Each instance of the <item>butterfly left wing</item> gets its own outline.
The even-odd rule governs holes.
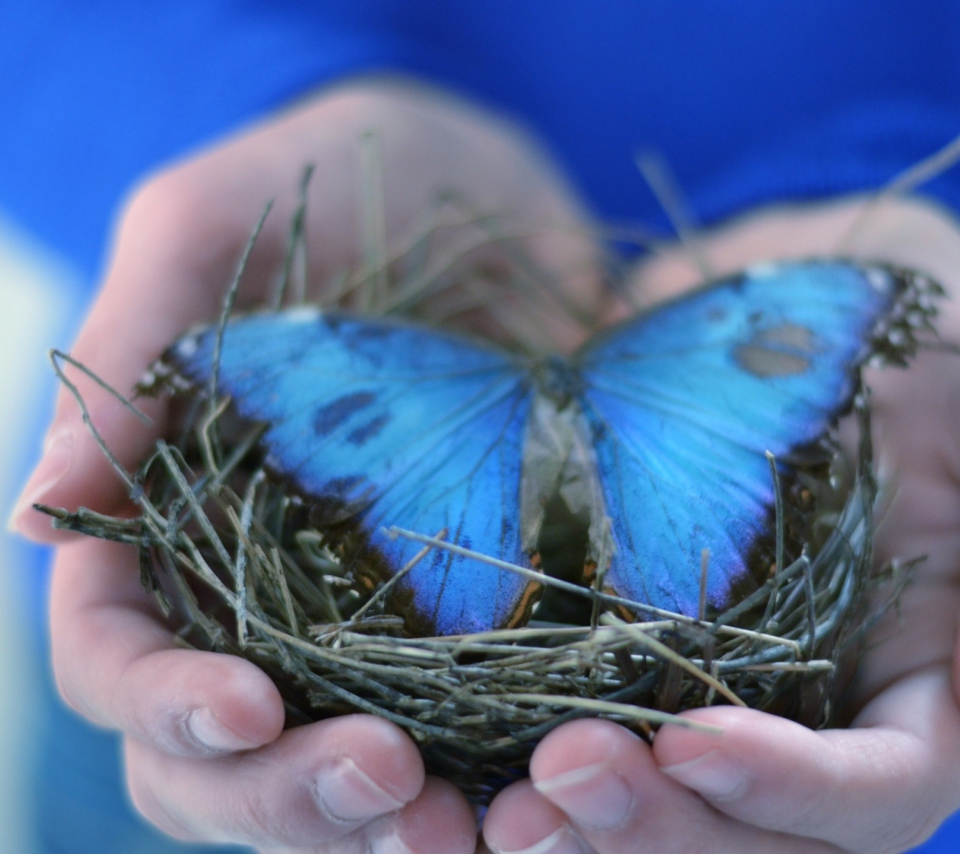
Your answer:
[[[428,535],[441,535],[450,542],[515,563],[525,561],[518,518],[523,432],[531,397],[523,371],[501,352],[457,337],[394,322],[302,309],[276,314],[253,315],[230,322],[224,329],[217,380],[218,394],[229,394],[241,416],[267,424],[263,443],[269,452],[267,467],[292,481],[298,491],[317,504],[325,522],[341,533],[347,558],[386,580],[414,561],[422,545],[403,538],[391,538],[383,529],[394,525]],[[395,586],[390,609],[405,616],[407,631],[416,635],[459,634],[515,624],[527,616],[540,587],[513,573],[436,548],[416,563]],[[211,382],[218,329],[210,327],[185,336],[165,354],[163,362],[189,383],[203,387]]]
[[[891,269],[836,262],[807,262],[765,266],[698,290],[628,322],[585,347],[575,359],[582,381],[581,403],[592,438],[607,513],[611,521],[614,553],[604,580],[607,587],[625,597],[694,616],[699,606],[701,550],[709,549],[708,600],[718,607],[728,600],[732,587],[747,575],[752,553],[770,527],[775,488],[765,450],[782,460],[822,436],[849,403],[856,386],[855,368],[878,347],[894,358],[912,346],[912,327],[924,325],[932,311],[930,296],[936,285]]]

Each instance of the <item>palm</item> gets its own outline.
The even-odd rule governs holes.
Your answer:
[[[904,707],[894,700],[901,685],[923,671],[939,676],[929,687],[949,693],[954,664],[957,615],[960,611],[960,447],[955,428],[960,410],[960,365],[954,352],[922,352],[909,372],[887,371],[871,376],[878,468],[882,479],[886,475],[889,504],[877,528],[876,547],[879,562],[897,558],[922,557],[896,607],[885,616],[867,638],[851,702],[864,703],[853,723],[859,726],[886,722],[904,726],[917,711],[915,697]],[[958,340],[957,308],[945,305],[939,326],[944,340]]]

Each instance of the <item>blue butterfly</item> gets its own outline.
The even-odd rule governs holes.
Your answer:
[[[345,557],[386,579],[398,574],[423,546],[386,532],[391,525],[442,537],[451,543],[514,563],[533,565],[546,501],[558,491],[590,524],[589,562],[602,564],[604,589],[628,599],[692,616],[698,610],[702,550],[709,549],[708,601],[720,607],[748,573],[751,551],[769,531],[775,487],[766,451],[780,460],[818,440],[850,402],[857,385],[856,367],[893,336],[887,334],[933,312],[927,304],[907,304],[916,280],[886,267],[815,261],[763,266],[714,283],[634,317],[594,338],[568,359],[526,360],[483,343],[402,322],[304,308],[232,319],[221,332],[217,392],[230,395],[241,416],[266,424],[267,464],[318,506],[325,522],[341,531]],[[542,585],[510,572],[438,547],[418,561],[396,584],[389,605],[413,635],[460,634],[522,624],[529,617]],[[211,382],[219,328],[213,326],[189,333],[167,351],[163,361],[185,381],[202,388]]]

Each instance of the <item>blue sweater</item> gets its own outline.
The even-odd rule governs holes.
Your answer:
[[[938,148],[960,131],[960,5],[947,0],[929,0],[920,16],[912,4],[871,0],[776,2],[761,0],[605,0],[332,0],[255,2],[144,0],[135,4],[93,0],[81,3],[11,0],[0,6],[0,102],[4,107],[0,149],[0,206],[94,277],[101,262],[107,225],[121,195],[140,174],[321,83],[361,71],[396,71],[427,77],[518,117],[541,136],[601,217],[658,222],[657,205],[633,167],[636,150],[655,148],[667,159],[702,222],[713,221],[759,203],[782,199],[813,198],[880,186],[898,171]],[[951,206],[960,205],[960,174],[949,174],[926,189]]]

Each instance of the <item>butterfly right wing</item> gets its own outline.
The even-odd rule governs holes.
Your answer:
[[[916,347],[915,337],[933,317],[937,286],[922,276],[886,267],[835,261],[806,261],[765,265],[707,286],[628,321],[588,344],[577,356],[584,384],[581,399],[604,487],[604,503],[612,525],[615,552],[604,582],[622,596],[693,616],[699,608],[701,553],[709,550],[708,601],[719,608],[730,600],[734,587],[756,568],[769,570],[769,556],[753,559],[770,535],[775,499],[773,478],[765,451],[774,454],[784,477],[792,471],[788,462],[818,441],[849,406],[857,386],[857,368],[875,353],[899,363]]]
[[[241,416],[268,425],[263,442],[268,451],[268,468],[291,481],[304,496],[316,502],[330,524],[343,523],[356,534],[346,558],[359,560],[385,578],[399,573],[422,549],[421,543],[389,536],[384,529],[393,526],[445,537],[449,542],[514,563],[525,563],[518,516],[523,435],[531,398],[524,371],[500,352],[451,335],[398,323],[298,308],[284,313],[247,316],[226,324],[219,355],[217,393],[230,395]],[[516,574],[440,549],[433,549],[397,583],[389,606],[404,616],[407,632],[420,635],[467,633],[516,624],[526,619],[540,588]],[[210,327],[186,335],[165,354],[163,361],[183,379],[201,388],[211,383],[218,328]]]

